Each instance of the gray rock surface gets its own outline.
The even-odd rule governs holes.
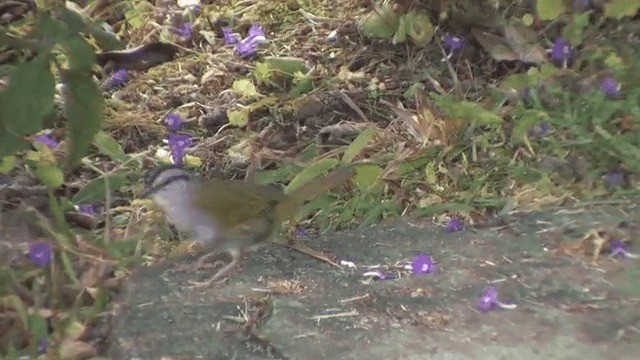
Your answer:
[[[620,220],[640,220],[640,208],[632,204],[610,206],[605,205],[512,215],[454,233],[448,233],[441,227],[404,220],[376,227],[326,235],[303,241],[307,245],[353,262],[359,268],[338,268],[282,246],[268,245],[253,252],[241,270],[233,274],[226,287],[210,289],[187,289],[187,281],[207,279],[207,269],[194,273],[174,272],[171,266],[141,269],[131,279],[123,296],[112,334],[113,359],[279,359],[355,359],[359,360],[422,359],[640,359],[640,260],[616,260],[603,257],[595,264],[583,253],[569,254],[555,250],[577,241],[589,230],[599,226],[615,228]],[[437,258],[439,269],[435,275],[414,276],[396,271],[397,279],[367,282],[362,275],[368,265],[394,265],[410,259],[420,251]],[[475,309],[475,301],[489,282],[497,286],[501,298],[519,305],[515,310],[499,310],[482,313]]]

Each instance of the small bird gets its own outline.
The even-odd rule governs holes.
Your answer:
[[[168,166],[155,169],[148,173],[145,180],[146,186],[144,197],[152,199],[163,211],[169,221],[180,231],[192,237],[199,243],[230,253],[232,260],[207,281],[196,283],[196,287],[220,284],[227,273],[235,267],[239,259],[245,256],[248,248],[271,239],[276,233],[281,223],[294,217],[304,202],[343,183],[355,174],[355,166],[351,165],[333,171],[324,176],[315,179],[288,194],[277,186],[251,183],[239,180],[204,179],[178,166]],[[209,253],[198,259],[195,268],[202,267],[204,260],[215,253]]]

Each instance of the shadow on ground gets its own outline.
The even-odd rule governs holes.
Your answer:
[[[187,274],[160,267],[140,270],[128,284],[112,333],[112,354],[115,359],[198,359],[591,359],[637,359],[640,352],[640,260],[617,260],[603,257],[594,265],[584,254],[562,255],[552,250],[576,240],[595,226],[614,227],[622,220],[637,221],[640,217],[638,205],[614,206],[601,205],[513,215],[457,233],[448,233],[440,227],[404,221],[389,225],[308,239],[306,244],[355,263],[359,267],[339,269],[287,248],[275,245],[266,246],[253,253],[241,273],[236,273],[223,289],[186,289],[187,281],[205,279],[207,271]],[[427,252],[438,259],[439,271],[435,275],[416,277],[409,275],[393,280],[366,282],[362,274],[368,265],[393,264],[410,258],[419,252]],[[492,282],[498,287],[501,298],[518,303],[517,309],[480,313],[475,308],[475,301],[485,285]]]

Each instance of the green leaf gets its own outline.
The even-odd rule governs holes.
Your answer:
[[[64,75],[65,81],[68,86],[68,93],[66,107],[66,113],[68,121],[68,135],[69,151],[67,160],[69,168],[73,168],[87,152],[96,134],[100,129],[104,108],[104,101],[98,88],[91,76],[89,72],[71,70]]]
[[[383,184],[380,180],[380,178],[384,172],[382,168],[376,165],[365,165],[361,166],[358,166],[356,170],[356,174],[353,179],[354,182],[358,188],[362,191],[370,191],[374,190],[379,191],[383,190]]]
[[[115,139],[104,132],[100,131],[94,136],[93,143],[98,149],[101,153],[108,156],[113,160],[121,162],[125,162],[130,158],[123,150],[119,143]]]
[[[293,76],[297,72],[307,73],[307,70],[303,59],[295,57],[281,57],[269,56],[264,58],[264,61],[269,65],[271,70],[278,70],[288,75]]]
[[[36,176],[47,188],[52,189],[56,189],[61,186],[64,182],[64,175],[62,171],[56,164],[50,163],[37,163],[34,171]]]
[[[399,24],[397,29],[392,39],[392,44],[397,44],[402,43],[406,41],[407,30],[406,27],[405,16],[404,16],[399,19]]]
[[[351,163],[356,156],[361,153],[366,146],[375,134],[376,134],[377,130],[375,126],[370,126],[360,133],[353,141],[346,150],[342,158],[342,164],[346,165]]]
[[[30,143],[20,138],[15,137],[10,135],[0,136],[0,156],[5,156],[17,154],[19,152],[26,150],[30,148]]]
[[[288,95],[293,98],[295,98],[307,93],[308,93],[314,89],[314,85],[313,81],[310,77],[304,76],[305,77],[296,79],[295,86],[289,91]]]
[[[558,0],[537,0],[536,7],[538,14],[542,20],[554,20],[558,18],[562,14],[565,12],[565,8],[564,1]]]
[[[524,110],[515,113],[516,122],[512,134],[512,138],[517,141],[522,141],[532,127],[544,121],[549,121],[550,117],[545,111],[541,111],[537,110],[528,109]]]
[[[17,65],[10,78],[9,85],[0,95],[0,117],[2,125],[7,132],[15,137],[32,134],[42,129],[43,118],[54,108],[55,81],[51,71],[48,54],[42,54],[30,61]],[[11,149],[13,145],[6,148]]]
[[[4,156],[0,161],[0,174],[6,175],[7,174],[11,172],[15,166],[16,161],[16,157],[12,155],[10,156]]]
[[[129,173],[124,171],[111,174],[104,177],[100,177],[92,180],[73,196],[72,201],[77,204],[86,203],[93,203],[104,202],[106,198],[106,184],[108,179],[110,191],[115,191],[130,183],[128,179]]]
[[[296,175],[291,181],[285,189],[285,193],[290,193],[311,180],[320,175],[324,173],[338,164],[338,160],[331,158],[325,158],[327,159],[322,159],[309,166]]]
[[[235,80],[232,86],[232,90],[237,93],[241,95],[241,96],[254,97],[258,96],[259,94],[254,84],[250,80],[246,79],[238,79],[240,80]]]
[[[76,71],[85,71],[90,72],[95,62],[95,53],[93,49],[85,39],[81,35],[75,34],[61,43],[67,51],[70,64],[72,69]]]
[[[238,110],[235,110],[227,109],[227,116],[229,120],[229,123],[235,125],[239,127],[243,127],[247,125],[249,118],[249,109],[247,108],[242,108]]]
[[[571,22],[566,26],[564,28],[562,32],[563,33],[563,37],[567,39],[572,45],[576,46],[582,44],[583,38],[584,29],[589,25],[591,13],[590,12],[586,12],[575,16]]]
[[[60,254],[63,265],[63,268],[65,272],[69,278],[74,284],[78,284],[80,283],[78,278],[73,267],[71,260],[68,255],[65,251],[60,251]]]
[[[364,35],[371,38],[378,38],[389,39],[393,36],[397,29],[399,24],[399,17],[395,12],[391,4],[385,4],[376,8],[376,11],[372,11],[361,19],[359,23],[359,28]]]
[[[411,11],[406,14],[407,33],[412,39],[415,44],[423,46],[429,43],[433,37],[434,32],[434,28],[432,24],[428,15],[423,12]]]
[[[640,8],[640,0],[611,0],[605,4],[605,17],[612,17],[617,19],[621,19],[626,16],[635,16]]]

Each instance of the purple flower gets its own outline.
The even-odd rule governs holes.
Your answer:
[[[253,23],[249,30],[247,38],[253,40],[259,37],[261,41],[265,41],[266,37],[261,25],[257,23]]]
[[[247,37],[236,44],[236,52],[242,57],[251,57],[256,55],[259,47],[266,39],[264,32],[260,24],[253,24],[249,30]]]
[[[602,91],[606,96],[613,97],[618,95],[621,87],[619,83],[617,82],[615,78],[609,76],[605,78],[604,78],[602,82],[600,87]]]
[[[167,127],[170,131],[175,131],[173,132],[180,130],[183,125],[184,121],[180,115],[178,114],[172,113],[168,113],[170,114],[167,114],[165,122]]]
[[[76,206],[77,210],[81,213],[92,216],[97,214],[101,212],[101,206],[97,204],[81,204]]]
[[[124,69],[120,69],[111,73],[111,74],[107,82],[107,87],[108,89],[112,89],[119,88],[125,85],[129,78],[129,75],[128,70]]]
[[[610,257],[620,256],[622,258],[630,258],[635,259],[640,258],[640,255],[632,253],[628,250],[627,244],[622,241],[617,239],[612,239],[610,245]]]
[[[447,226],[447,231],[449,232],[453,232],[462,231],[464,228],[464,222],[462,219],[455,217],[450,220]]]
[[[615,170],[611,171],[605,175],[605,180],[607,184],[610,188],[615,188],[620,187],[624,184],[625,180],[623,172],[619,170]]]
[[[551,59],[554,64],[559,67],[568,66],[570,66],[572,62],[575,55],[575,49],[570,45],[568,41],[562,38],[558,38],[554,43],[550,51],[551,53]]]
[[[46,146],[52,149],[54,149],[58,146],[58,142],[52,137],[49,135],[44,134],[42,135],[38,135],[35,137],[35,141],[41,143]]]
[[[437,265],[429,255],[423,254],[419,254],[412,260],[411,267],[412,273],[415,275],[426,275],[435,273],[437,269]]]
[[[485,312],[490,310],[495,307],[498,307],[504,309],[515,309],[517,305],[513,304],[508,304],[501,302],[498,298],[498,292],[495,286],[487,286],[483,291],[482,295],[477,301],[476,308],[481,311]]]
[[[228,27],[223,27],[222,29],[224,40],[226,45],[234,45],[240,42],[241,38],[241,35],[232,31],[232,29]]]
[[[308,232],[306,228],[302,227],[298,227],[296,230],[296,235],[295,233],[296,238],[303,238],[308,236]]]
[[[48,265],[52,260],[53,252],[52,248],[50,244],[46,242],[38,241],[39,242],[34,242],[29,245],[29,255],[31,262],[35,265],[39,267],[44,267]]]
[[[193,34],[194,28],[193,24],[189,22],[184,22],[181,26],[177,28],[173,28],[173,32],[179,36],[185,41],[187,41],[191,38]]]
[[[183,165],[184,161],[184,158],[186,154],[186,150],[190,147],[192,143],[192,139],[188,135],[184,134],[179,134],[173,133],[169,135],[168,142],[171,152],[171,156],[174,164],[179,165]]]
[[[452,54],[462,49],[466,43],[466,41],[464,37],[458,36],[446,35],[444,38],[444,43],[447,50],[449,54]]]

